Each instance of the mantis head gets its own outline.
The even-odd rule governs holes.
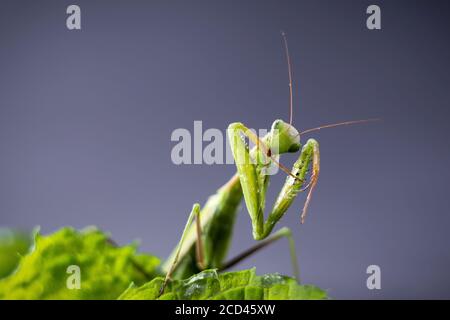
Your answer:
[[[300,139],[300,134],[295,127],[290,124],[285,122],[282,120],[275,120],[272,125],[271,130],[271,139],[270,148],[274,150],[278,150],[277,154],[288,153],[294,153],[300,150],[301,146]]]

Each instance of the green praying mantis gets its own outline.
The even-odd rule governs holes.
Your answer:
[[[350,121],[322,126],[299,132],[292,124],[293,102],[293,84],[290,58],[286,36],[282,33],[288,67],[290,119],[289,123],[279,120],[274,121],[270,130],[264,137],[260,138],[239,121],[228,126],[228,136],[237,171],[234,176],[211,196],[202,207],[197,203],[193,205],[179,242],[168,259],[161,268],[166,275],[161,294],[170,278],[186,278],[205,269],[226,270],[256,251],[283,237],[288,240],[294,276],[300,283],[300,278],[295,246],[290,228],[284,227],[272,233],[274,227],[286,213],[299,192],[308,191],[301,215],[301,223],[303,223],[319,176],[320,168],[320,158],[319,143],[310,137],[303,146],[300,138],[304,134],[325,128],[377,120],[373,119]],[[258,243],[233,259],[225,261],[231,239],[237,212],[243,197],[251,220],[253,237]],[[274,164],[287,174],[286,180],[272,208],[265,219],[265,200],[270,178],[267,168]],[[283,153],[295,153],[300,151],[300,155],[290,171],[276,159]],[[247,138],[255,145],[251,150],[242,138]]]

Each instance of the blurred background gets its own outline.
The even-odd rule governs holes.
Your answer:
[[[174,165],[171,160],[171,132],[179,127],[193,131],[193,120],[203,120],[203,127],[225,130],[229,123],[239,121],[253,128],[268,128],[276,118],[288,119],[287,70],[280,31],[287,32],[294,70],[294,125],[300,130],[332,122],[378,117],[382,122],[323,130],[309,135],[321,143],[322,172],[304,226],[299,218],[305,195],[300,196],[278,226],[290,226],[297,242],[302,280],[329,290],[330,297],[341,298],[450,298],[449,206],[448,183],[450,178],[449,119],[449,1],[441,1],[196,1],[54,1],[1,1],[0,14],[0,226],[30,230],[38,224],[44,234],[68,225],[80,228],[93,224],[110,233],[116,242],[125,244],[139,238],[142,250],[165,258],[176,244],[193,202],[202,203],[236,171],[233,165]],[[248,259],[235,268],[257,267],[257,273],[277,272],[292,274],[287,243],[284,239]],[[245,208],[240,209],[229,257],[254,244],[249,217]],[[81,30],[69,31],[66,27],[66,7],[72,3],[81,6]],[[366,29],[366,8],[372,4],[380,5],[382,30]],[[381,290],[366,289],[366,268],[373,263],[381,268]],[[286,177],[282,172],[271,180],[267,206],[269,210]],[[290,167],[296,156],[283,156],[282,163]]]

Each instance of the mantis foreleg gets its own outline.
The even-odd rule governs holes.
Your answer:
[[[295,163],[277,199],[273,208],[269,214],[266,221],[264,221],[264,209],[266,188],[269,178],[262,173],[261,167],[268,165],[262,161],[252,159],[249,150],[241,136],[244,135],[254,141],[254,136],[249,129],[241,123],[234,123],[229,126],[229,135],[231,147],[233,152],[245,202],[251,219],[253,234],[255,240],[261,240],[267,237],[270,233],[275,225],[282,217],[292,203],[298,192],[302,190],[310,165],[314,168],[311,178],[311,182],[307,185],[310,189],[304,208],[305,211],[308,206],[312,191],[316,184],[320,168],[320,159],[318,142],[313,139],[309,139],[302,149],[301,153],[298,159]],[[270,146],[265,146],[262,151],[272,162]],[[278,142],[281,148],[286,142],[282,140]],[[284,135],[279,134],[280,139],[284,139]],[[302,219],[304,219],[305,212],[302,212]],[[259,157],[261,153],[256,155]],[[262,143],[258,141],[255,143]]]

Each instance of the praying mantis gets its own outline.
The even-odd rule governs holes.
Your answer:
[[[272,233],[274,227],[286,213],[299,192],[308,191],[301,215],[301,223],[303,224],[320,172],[320,158],[319,143],[311,137],[302,146],[300,137],[304,134],[325,128],[379,120],[371,119],[350,121],[326,125],[299,132],[292,124],[293,102],[293,82],[290,57],[286,35],[282,33],[288,67],[289,83],[289,91],[290,121],[277,120],[273,122],[271,129],[264,137],[260,138],[240,122],[231,123],[228,128],[228,136],[237,170],[236,174],[210,197],[202,207],[197,202],[193,205],[179,242],[169,257],[162,265],[162,271],[167,275],[161,288],[161,295],[170,278],[186,278],[205,269],[226,270],[256,251],[282,238],[286,238],[288,241],[294,276],[300,283],[300,278],[295,246],[291,231],[288,227],[283,227]],[[253,237],[258,243],[233,259],[225,262],[231,239],[237,212],[243,198],[251,220]],[[266,169],[274,164],[287,174],[286,180],[272,208],[265,219],[265,199],[270,177]],[[295,153],[301,151],[291,170],[280,163],[276,158],[285,153]],[[242,138],[248,139],[255,145],[251,150]],[[306,181],[311,170],[309,181]]]

